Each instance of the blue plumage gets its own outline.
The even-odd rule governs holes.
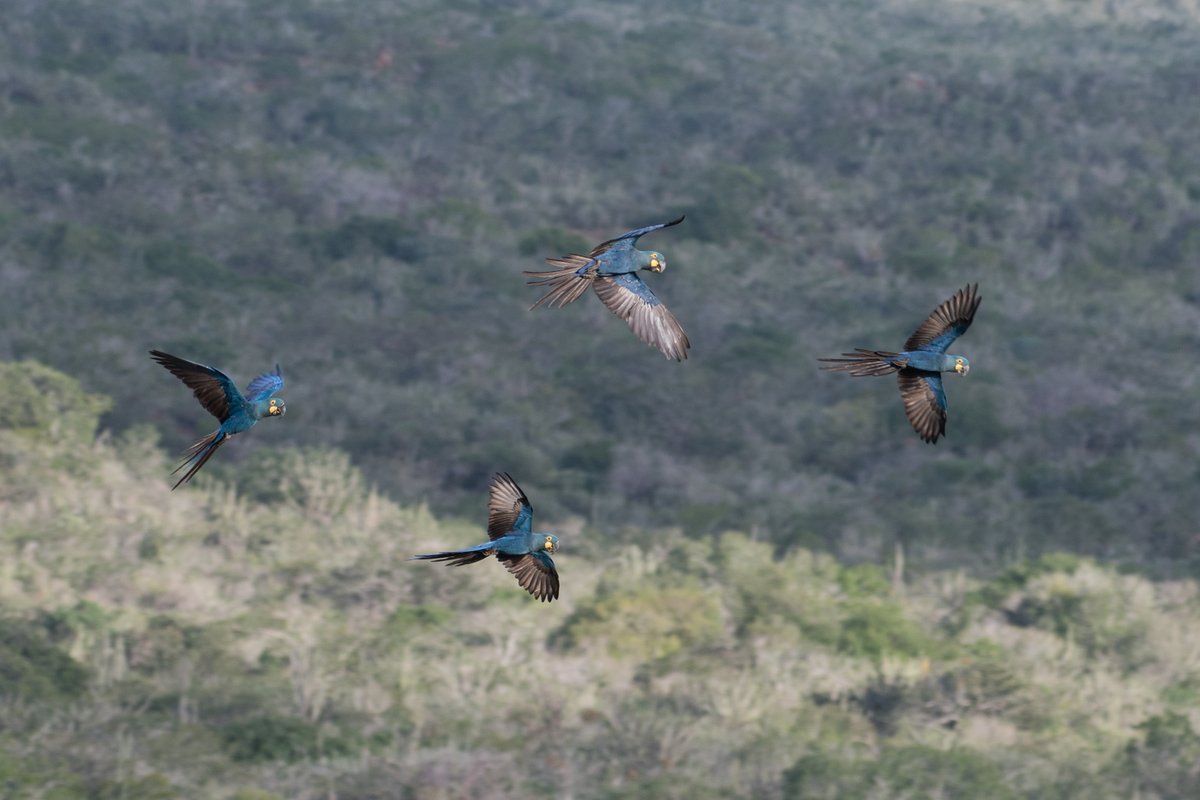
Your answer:
[[[475,563],[493,555],[515,576],[520,586],[542,602],[550,602],[559,597],[559,578],[551,555],[558,549],[558,536],[532,531],[533,509],[525,494],[508,473],[494,475],[492,480],[489,498],[488,542],[457,550],[411,556],[411,560],[426,560],[443,561],[453,566],[459,566]]]
[[[947,414],[947,401],[941,378],[941,372],[954,372],[965,376],[970,370],[969,360],[963,356],[945,354],[950,345],[970,327],[981,300],[977,293],[977,284],[962,289],[935,309],[906,342],[903,352],[895,352],[858,349],[839,358],[824,358],[818,360],[835,364],[824,369],[849,372],[853,376],[876,376],[896,373],[901,396],[909,422],[924,442],[934,443],[944,434]]]
[[[284,383],[278,363],[272,372],[262,374],[251,381],[245,392],[246,399],[250,402],[257,402],[271,397],[283,388]]]
[[[644,281],[635,273],[624,273],[613,276],[613,283],[621,289],[629,292],[647,305],[658,306],[661,302],[653,293]]]
[[[940,373],[928,373],[920,376],[932,394],[937,405],[944,412],[947,408],[947,402]]]
[[[571,254],[561,258],[545,259],[555,268],[547,271],[525,271],[531,276],[530,285],[550,287],[534,305],[564,306],[577,300],[590,285],[607,308],[624,321],[643,342],[658,349],[668,358],[680,361],[686,359],[690,343],[676,319],[637,274],[640,269],[660,273],[666,268],[666,261],[660,252],[636,250],[637,239],[648,233],[683,222],[682,216],[675,220],[635,229],[597,245],[588,255]]]
[[[186,360],[161,351],[151,350],[151,357],[187,385],[204,408],[217,418],[220,424],[217,430],[196,442],[185,451],[185,459],[171,474],[176,473],[190,465],[188,470],[172,489],[190,480],[209,459],[230,437],[250,429],[262,418],[282,416],[287,412],[284,400],[273,396],[285,386],[278,364],[273,371],[258,376],[251,381],[244,396],[227,375],[215,368]]]

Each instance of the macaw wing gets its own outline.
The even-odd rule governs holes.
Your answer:
[[[284,380],[278,363],[273,371],[262,374],[252,380],[246,389],[245,396],[249,402],[257,402],[269,398],[284,388]]]
[[[977,283],[961,289],[934,310],[905,343],[904,350],[922,350],[945,353],[950,344],[965,332],[971,324],[981,299],[977,294]]]
[[[590,252],[590,257],[594,258],[622,243],[627,243],[628,248],[635,246],[638,239],[645,234],[681,223],[686,218],[682,214],[680,217],[669,222],[652,225],[632,230],[598,245]]]
[[[496,540],[513,531],[527,533],[532,530],[533,509],[527,497],[508,473],[498,473],[493,477],[490,489],[488,509],[488,535],[490,540]]]
[[[643,342],[660,350],[667,358],[679,361],[685,360],[690,343],[678,321],[653,293],[641,278],[633,272],[609,276],[599,276],[594,280],[593,285],[598,296],[611,312],[626,322],[632,330]]]
[[[520,586],[540,601],[549,602],[559,597],[559,578],[552,557],[542,552],[522,555],[512,555],[497,553],[498,558],[509,572],[515,576]]]
[[[221,422],[227,421],[233,408],[244,402],[243,397],[231,379],[218,369],[183,359],[161,351],[153,350],[149,352],[155,361],[164,367],[189,387],[204,408]]]
[[[941,374],[933,372],[906,368],[897,372],[899,388],[907,417],[911,425],[923,441],[936,444],[937,439],[945,433],[947,402],[943,387]]]

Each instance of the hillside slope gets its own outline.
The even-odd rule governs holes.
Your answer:
[[[460,569],[404,561],[413,552],[473,542],[480,534],[485,493],[479,488],[471,522],[436,521],[423,507],[401,507],[378,495],[338,451],[314,450],[256,454],[247,466],[260,501],[225,483],[170,493],[165,457],[145,425],[118,437],[94,434],[104,402],[58,372],[27,362],[0,364],[0,756],[0,788],[7,799],[369,800],[373,798],[838,798],[929,797],[1162,799],[1191,796],[1200,759],[1197,677],[1200,673],[1200,587],[1193,579],[1155,582],[1063,553],[1018,565],[983,583],[956,569],[897,582],[870,565],[849,566],[803,549],[777,559],[770,545],[733,530],[701,540],[668,531],[631,530],[624,543],[561,526],[562,601],[535,603],[494,562]],[[536,503],[548,491],[535,482],[525,485]]]
[[[143,0],[15,2],[0,23],[0,358],[37,358],[115,400],[105,424],[118,432],[149,420],[177,450],[208,425],[184,391],[144,356],[152,346],[222,367],[242,381],[280,360],[288,378],[288,422],[235,444],[211,470],[227,480],[244,475],[261,449],[335,446],[391,497],[463,515],[489,472],[503,468],[540,482],[551,514],[580,516],[594,530],[679,524],[695,535],[744,528],[777,544],[875,560],[901,542],[915,564],[996,566],[1055,548],[1185,570],[1196,563],[1196,349],[1200,341],[1200,108],[1193,102],[1200,69],[1195,3],[1075,4],[894,2],[633,3],[354,2],[224,0],[182,7]],[[537,294],[523,286],[521,271],[625,229],[687,212],[687,223],[653,238],[672,266],[653,282],[695,343],[690,361],[672,365],[638,343],[591,298],[563,311],[525,311]],[[968,380],[949,380],[949,436],[934,449],[913,439],[891,383],[818,374],[814,359],[855,346],[894,347],[947,295],[978,280],[984,300],[977,323],[960,345],[975,366]]]

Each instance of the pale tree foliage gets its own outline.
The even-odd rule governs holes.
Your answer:
[[[0,742],[28,780],[97,781],[139,791],[221,796],[248,784],[286,798],[371,797],[403,786],[419,797],[724,796],[751,788],[757,797],[787,796],[789,791],[848,793],[909,778],[876,771],[915,759],[926,765],[918,782],[989,793],[1078,784],[1081,763],[1094,772],[1124,766],[1087,790],[1097,797],[1167,797],[1191,779],[1200,635],[1194,612],[1200,592],[1192,580],[1153,581],[1076,557],[1055,556],[1019,565],[987,582],[957,570],[903,578],[801,549],[780,556],[769,544],[732,531],[699,541],[665,529],[632,537],[614,548],[585,525],[560,561],[565,589],[559,603],[536,604],[493,562],[457,570],[403,560],[418,549],[474,542],[479,522],[439,522],[424,508],[402,509],[371,488],[341,454],[297,449],[272,462],[268,487],[206,479],[170,495],[166,475],[145,474],[146,449],[104,438],[55,442],[0,432],[28,490],[6,499],[0,519],[0,600],[10,612],[0,623],[0,659],[14,677],[1,701]]]

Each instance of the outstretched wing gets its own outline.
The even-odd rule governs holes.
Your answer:
[[[633,247],[641,236],[654,231],[679,224],[685,219],[685,214],[669,222],[652,225],[632,230],[598,245],[590,252],[590,257],[594,258],[621,243],[627,243],[627,247]]]
[[[922,350],[945,353],[950,344],[966,331],[971,324],[981,299],[977,294],[977,284],[962,288],[950,298],[937,307],[905,343],[904,350]]]
[[[923,441],[936,444],[937,439],[945,433],[947,401],[943,388],[941,374],[933,372],[906,368],[897,373],[899,388],[906,414],[911,425]]]
[[[260,375],[253,379],[247,387],[245,394],[248,402],[256,402],[267,399],[283,389],[284,383],[280,367],[277,363],[274,370]]]
[[[520,586],[541,602],[549,602],[559,597],[559,579],[552,558],[543,552],[521,555],[510,555],[497,553],[497,557],[509,572],[515,576]]]
[[[667,358],[679,361],[685,360],[690,343],[679,323],[636,273],[627,273],[610,276],[598,276],[593,283],[596,293],[609,310],[624,321],[643,342],[660,350]]]
[[[149,352],[155,361],[164,367],[188,386],[205,409],[223,423],[231,415],[231,409],[244,401],[243,397],[231,379],[218,369],[183,359],[161,351],[153,350]]]
[[[497,473],[491,481],[488,509],[488,535],[490,540],[495,540],[513,531],[529,533],[532,528],[533,509],[525,494],[508,473]]]

